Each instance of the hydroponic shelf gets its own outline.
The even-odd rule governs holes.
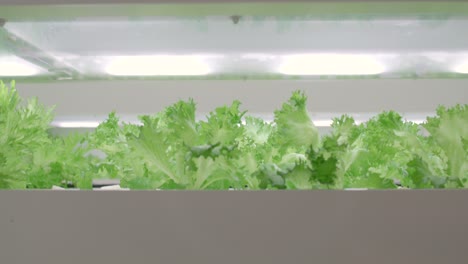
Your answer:
[[[331,117],[345,113],[352,114],[362,123],[372,114],[395,109],[411,121],[418,122],[432,114],[438,104],[449,106],[468,103],[468,33],[468,1],[340,1],[300,0],[292,2],[283,0],[225,1],[203,0],[0,0],[0,81],[18,80],[19,93],[28,98],[36,96],[48,106],[57,105],[53,132],[58,135],[93,130],[113,109],[122,115],[124,121],[135,122],[138,114],[152,114],[183,98],[195,98],[203,115],[220,105],[239,99],[252,114],[267,120],[294,89],[304,90],[311,98],[310,107],[322,133],[329,133]],[[348,263],[367,264],[408,263],[415,264],[468,263],[468,190],[437,190],[195,191],[160,191],[0,190],[0,264],[146,263],[181,264],[255,263],[260,264],[308,263],[329,264]],[[294,65],[305,65],[316,72],[299,71]],[[113,185],[114,181],[96,181],[96,185]],[[146,68],[165,70],[163,75]],[[195,66],[189,72],[183,65]],[[298,53],[308,60],[298,60]]]

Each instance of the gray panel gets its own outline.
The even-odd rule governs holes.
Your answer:
[[[233,0],[0,0],[0,4],[8,4],[12,5],[23,4],[85,4],[97,4],[95,3],[104,4],[127,3],[217,3],[221,2],[228,3],[245,3],[245,1]],[[404,0],[347,0],[344,2],[400,2]],[[295,2],[343,2],[343,0],[295,0]],[[286,0],[251,0],[248,2],[289,2]],[[439,0],[439,2],[461,2],[466,0]],[[408,2],[423,2],[428,0],[412,0]],[[432,0],[434,2],[438,2],[433,0]]]
[[[91,263],[111,264],[118,263],[227,263],[270,263],[361,263],[410,263],[415,264],[466,263],[468,244],[468,192],[452,190],[430,191],[305,191],[221,192],[149,191],[144,192],[0,191],[0,250],[1,262],[11,264],[38,263],[58,264]]]

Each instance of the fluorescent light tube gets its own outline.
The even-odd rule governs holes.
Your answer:
[[[465,62],[460,64],[455,67],[454,70],[455,72],[464,74],[468,74],[468,61]]]
[[[120,56],[114,57],[108,65],[105,70],[109,75],[124,76],[188,76],[205,75],[210,73],[210,69],[201,56],[184,56],[156,55],[154,56]]]
[[[279,72],[286,75],[373,75],[381,73],[385,71],[384,66],[377,60],[373,57],[368,55],[350,54],[321,53],[317,54],[302,54],[285,56],[283,59],[283,63],[280,65]]]
[[[314,125],[317,127],[330,127],[332,125],[333,121],[334,120],[313,120]]]
[[[16,77],[25,76],[32,76],[41,73],[41,69],[37,66],[29,62],[18,57],[12,56],[6,57],[0,57],[0,76]]]
[[[93,121],[53,121],[51,125],[55,127],[64,128],[96,128],[100,123],[101,122]]]

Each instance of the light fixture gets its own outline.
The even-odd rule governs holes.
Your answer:
[[[109,64],[107,66],[105,70],[109,75],[124,76],[188,76],[205,75],[210,73],[210,69],[201,56],[163,55],[156,55],[152,56],[121,56],[113,57]]]
[[[330,127],[332,125],[333,121],[334,120],[313,120],[314,125],[317,127]]]
[[[416,124],[422,124],[427,121],[424,119],[409,119],[405,121],[410,122],[412,122]]]
[[[12,77],[31,76],[41,73],[41,69],[37,66],[27,61],[15,56],[9,56],[5,57],[0,57],[0,76]]]
[[[379,74],[385,71],[384,66],[374,57],[369,55],[351,54],[327,53],[319,53],[317,54],[307,54],[289,55],[283,57],[283,62],[280,66],[278,71],[283,74],[288,75],[372,75]]]
[[[95,128],[99,126],[100,122],[94,121],[53,121],[51,125],[55,127],[62,128]]]
[[[463,74],[468,74],[468,60],[462,63],[457,65],[454,69],[455,72]]]

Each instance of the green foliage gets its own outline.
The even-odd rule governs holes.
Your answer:
[[[400,186],[408,188],[468,188],[468,105],[458,105],[451,108],[438,107],[436,117],[429,117],[422,126],[403,120],[399,114],[393,111],[384,112],[364,123],[357,125],[352,117],[345,115],[334,119],[331,133],[321,137],[307,111],[307,98],[303,92],[297,91],[275,113],[274,123],[246,115],[238,101],[215,109],[202,121],[196,119],[196,103],[192,100],[180,101],[151,116],[140,116],[141,125],[122,123],[114,112],[90,134],[55,137],[48,134],[49,125],[53,118],[52,110],[43,106],[35,99],[22,102],[13,82],[9,87],[0,82],[0,189],[49,188],[55,185],[64,187],[73,186],[83,189],[92,189],[92,180],[98,178],[120,178],[121,186],[133,189],[205,189],[209,190],[232,189],[244,190],[267,189],[336,189],[353,188],[392,189]]]

